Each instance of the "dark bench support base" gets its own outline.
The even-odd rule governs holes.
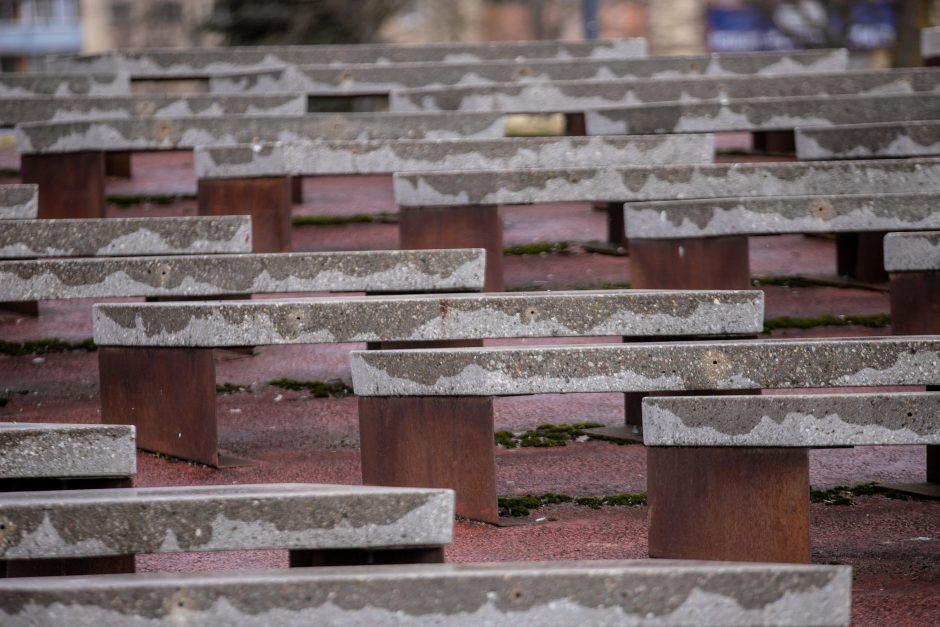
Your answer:
[[[421,249],[486,248],[486,270],[483,292],[504,292],[503,253],[503,234],[501,213],[497,205],[471,207],[404,207],[400,209],[399,239],[400,249]]]
[[[298,176],[290,177],[291,191],[291,200],[293,204],[302,204],[304,201],[304,189],[303,185],[304,181],[303,177]]]
[[[105,346],[98,349],[102,424],[131,424],[137,427],[137,447],[213,466],[219,466],[215,384],[215,366],[212,348],[146,348]]]
[[[39,185],[38,218],[105,218],[105,158],[103,152],[77,152],[56,154],[26,154],[21,156],[21,175],[23,183]]]
[[[37,317],[39,316],[39,303],[36,301],[22,301],[20,302],[0,302],[0,309],[13,313],[26,316]]]
[[[128,152],[107,152],[105,155],[105,175],[128,179],[133,178],[132,163],[132,153]]]
[[[197,185],[199,215],[250,215],[252,219],[252,251],[258,253],[291,252],[291,179],[287,177],[273,177],[269,178],[210,180],[199,180]]]
[[[725,236],[721,237],[676,239],[672,240],[629,239],[631,284],[633,288],[644,289],[750,289],[748,242],[747,236]]]
[[[780,130],[778,131],[762,131],[752,133],[752,145],[755,152],[768,154],[789,155],[795,155],[796,151],[795,134],[793,130]]]
[[[837,259],[837,273],[841,276],[846,276],[867,283],[879,283],[888,281],[888,275],[884,268],[883,240],[885,232],[867,232],[865,233],[840,233],[836,235]]]
[[[444,563],[443,547],[434,548],[370,550],[362,549],[304,550],[289,550],[289,567],[322,567],[372,565],[387,565],[421,563]]]
[[[890,274],[891,323],[893,335],[940,335],[940,272],[896,272]],[[927,445],[926,450],[926,481],[930,484],[919,490],[909,490],[940,498],[940,445]],[[940,391],[940,386],[927,386],[928,391]]]
[[[809,563],[809,482],[807,449],[755,448],[708,448],[650,447],[647,452],[649,519],[649,554],[656,558],[799,563]]]
[[[449,488],[456,492],[456,512],[458,516],[491,523],[498,523],[498,513],[495,480],[493,397],[444,397],[362,397],[358,398],[363,483],[367,485]]]
[[[105,557],[28,560],[0,560],[0,577],[35,577],[135,573],[135,563],[133,555]],[[32,479],[12,479],[0,480],[0,492],[39,491],[78,489],[103,489],[132,487],[132,478],[115,478],[63,479],[46,478]]]

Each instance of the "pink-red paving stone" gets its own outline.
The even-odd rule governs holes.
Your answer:
[[[247,392],[217,396],[221,446],[226,452],[253,460],[251,465],[214,469],[139,453],[138,486],[301,481],[354,484],[361,483],[355,398],[313,399],[306,393],[280,390],[266,383],[276,378],[349,380],[348,352],[363,345],[343,345],[260,347],[251,355],[217,350],[217,382],[249,385]],[[940,625],[940,502],[907,502],[873,496],[857,498],[852,506],[811,505],[812,560],[817,563],[842,563],[854,566],[853,623],[863,625]],[[458,521],[445,557],[452,562],[524,560],[641,558],[646,556],[646,507],[592,509],[558,504],[537,510],[517,524],[501,527]],[[590,441],[561,448],[496,450],[499,495],[562,493],[586,497],[646,489],[645,448]],[[2,420],[93,423],[99,421],[97,359],[94,353],[77,352],[42,356],[0,357],[0,396],[10,400],[0,411]],[[584,253],[576,247],[573,254],[504,257],[507,283],[513,289],[570,289],[629,283],[629,258]],[[810,451],[810,473],[813,486],[855,485],[869,481],[910,482],[923,480],[924,447],[862,447]],[[623,421],[621,394],[572,394],[496,399],[495,428],[520,432],[544,423],[591,421],[613,426]],[[503,207],[506,245],[562,240],[576,242],[605,239],[605,215],[584,204]],[[766,318],[866,315],[890,312],[886,289],[794,288],[765,286]],[[388,177],[328,177],[304,180],[305,202],[295,208],[295,216],[396,213]],[[785,236],[750,239],[752,275],[832,277],[835,271],[834,245],[831,239]],[[0,314],[0,339],[10,342],[54,337],[76,342],[91,336],[90,301],[42,302],[40,318]],[[191,155],[184,153],[153,153],[133,156],[135,179],[108,179],[109,195],[194,195]],[[397,247],[397,227],[393,223],[294,228],[295,250],[381,249]],[[286,551],[255,551],[234,553],[140,556],[137,567],[142,571],[180,570],[197,571],[288,565]],[[890,328],[826,327],[775,330],[772,337],[841,337],[890,334]],[[186,198],[165,205],[153,203],[123,208],[111,204],[108,215],[193,215],[196,201]],[[489,341],[487,345],[566,342],[559,340]],[[0,169],[13,169],[19,161],[0,152]],[[578,341],[617,341],[614,337]]]

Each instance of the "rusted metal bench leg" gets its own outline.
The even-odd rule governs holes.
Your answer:
[[[129,179],[133,178],[132,161],[132,152],[105,152],[105,171],[106,175],[116,177]]]
[[[215,367],[212,348],[154,348],[104,346],[98,349],[102,424],[134,424],[137,429],[137,444],[139,448],[214,466],[219,466],[215,384]]]
[[[891,321],[893,335],[933,335],[940,334],[940,272],[892,272],[890,278]],[[927,445],[926,450],[926,481],[930,484],[939,484],[935,487],[929,486],[927,492],[933,495],[940,494],[940,445]],[[928,391],[940,391],[940,386],[927,386]],[[916,490],[922,494],[925,490]]]
[[[649,554],[655,558],[805,563],[809,562],[809,485],[808,454],[806,449],[758,448],[717,448],[650,447],[647,452],[649,519]]]
[[[105,154],[99,151],[52,154],[23,154],[21,160],[22,183],[39,184],[38,218],[105,218]]]
[[[748,240],[746,236],[722,236],[722,237],[675,239],[669,240],[629,239],[631,284],[633,288],[644,289],[749,289],[751,284],[749,267]]]
[[[291,192],[291,200],[293,204],[302,204],[304,201],[304,178],[299,176],[290,176]]]
[[[370,485],[447,488],[456,492],[456,512],[458,516],[491,523],[498,523],[498,513],[495,480],[493,397],[445,397],[362,397],[358,398],[363,484]]]
[[[501,214],[497,205],[461,207],[404,207],[400,209],[399,240],[401,249],[425,249],[486,248],[485,292],[504,292],[503,253],[503,234]]]
[[[836,237],[837,259],[837,273],[841,276],[846,276],[866,283],[880,283],[888,280],[888,275],[884,268],[883,241],[885,232],[867,232],[863,233],[839,233]]]
[[[291,567],[302,567],[380,565],[431,563],[444,563],[443,547],[432,548],[397,549],[375,550],[353,549],[315,550],[290,550],[289,555],[289,563]]]
[[[67,576],[131,573],[135,572],[134,555],[104,557],[27,560],[0,560],[0,577],[18,577]],[[51,479],[21,479],[0,481],[0,492],[39,491],[77,489],[132,488],[132,479],[126,477],[112,478],[65,480]]]
[[[270,178],[203,180],[197,182],[199,215],[250,215],[252,219],[252,231],[253,253],[291,252],[291,179],[287,177],[268,177]]]
[[[762,131],[752,133],[752,143],[754,151],[767,154],[788,155],[795,155],[796,151],[795,138],[795,134],[793,130],[780,130],[776,131]]]

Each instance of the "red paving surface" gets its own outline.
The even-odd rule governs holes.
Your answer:
[[[355,398],[315,399],[303,393],[281,391],[265,383],[276,378],[349,380],[348,351],[361,345],[261,347],[252,355],[218,354],[218,383],[249,384],[249,392],[219,396],[220,441],[225,451],[254,460],[254,465],[218,470],[139,454],[139,486],[299,481],[355,484],[361,482]],[[860,625],[940,625],[940,502],[908,502],[867,495],[851,506],[811,505],[812,558],[815,563],[851,564],[855,570],[853,621]],[[500,527],[458,521],[447,559],[454,562],[517,560],[642,558],[646,556],[646,507],[601,509],[558,505],[535,510],[522,524]],[[583,441],[563,448],[497,450],[498,493],[506,496],[554,492],[583,496],[645,491],[645,451],[642,447]],[[0,395],[11,400],[0,412],[5,421],[94,422],[98,420],[97,361],[94,354],[76,352],[44,356],[0,357]],[[810,479],[815,488],[870,482],[910,482],[923,480],[924,447],[863,447],[811,451]],[[512,288],[583,288],[629,282],[629,258],[590,254],[577,249],[571,254],[505,257],[507,284]],[[591,420],[614,426],[623,420],[620,394],[581,394],[497,399],[495,428],[521,431],[541,424]],[[504,208],[507,245],[544,241],[604,239],[605,217],[584,204]],[[885,314],[890,307],[884,286],[876,289],[766,287],[766,318]],[[295,215],[342,215],[395,212],[387,177],[307,179],[305,204],[295,208]],[[835,245],[827,239],[786,236],[751,239],[752,275],[833,275]],[[0,315],[0,340],[15,341],[55,337],[74,341],[91,337],[90,301],[44,302],[39,319]],[[137,179],[109,181],[108,194],[194,194],[195,184],[188,154],[154,154],[134,156]],[[356,225],[294,228],[296,250],[380,249],[398,246],[395,224]],[[284,552],[237,553],[139,557],[139,570],[206,570],[287,565]],[[110,206],[109,215],[182,215],[195,213],[195,201],[184,200],[165,205]],[[812,337],[890,334],[890,328],[827,327],[808,330],[775,330],[774,337]],[[0,169],[17,167],[9,153],[0,153]]]

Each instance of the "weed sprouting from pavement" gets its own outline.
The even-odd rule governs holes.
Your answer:
[[[0,355],[12,356],[41,355],[78,351],[93,352],[98,349],[91,337],[82,341],[72,342],[53,338],[22,342],[14,342],[0,341]]]
[[[343,397],[353,394],[352,388],[341,381],[336,380],[326,381],[301,381],[285,378],[269,381],[269,385],[282,389],[292,391],[307,391],[314,397],[318,398],[331,397]]]
[[[540,448],[565,446],[569,442],[588,437],[584,430],[605,426],[595,422],[580,422],[572,424],[545,424],[528,431],[518,434],[508,431],[500,431],[495,433],[495,444],[504,448]]]

